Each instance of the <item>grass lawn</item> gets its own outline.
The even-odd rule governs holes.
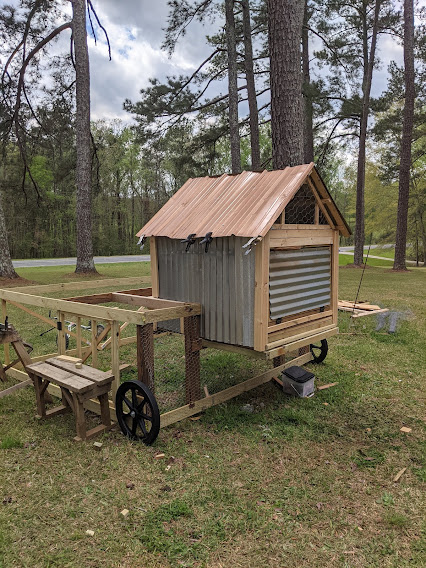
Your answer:
[[[329,355],[322,365],[308,367],[316,373],[318,385],[338,381],[338,386],[320,391],[311,399],[290,398],[269,383],[208,411],[197,421],[186,420],[163,430],[152,448],[128,441],[117,430],[102,436],[102,451],[96,451],[92,442],[75,444],[73,416],[59,416],[43,422],[35,420],[35,397],[30,387],[0,400],[0,567],[169,568],[179,566],[214,568],[349,567],[423,567],[426,553],[424,492],[426,478],[424,433],[426,270],[421,268],[394,274],[384,264],[366,269],[359,298],[402,313],[396,333],[375,332],[375,317],[359,318],[352,327],[347,313],[339,314],[340,335],[329,340]],[[156,338],[156,380],[160,410],[181,404],[184,373],[183,343],[181,337]],[[266,367],[265,363],[221,351],[202,350],[202,385],[207,384],[211,393],[254,375]],[[26,340],[34,343],[36,352],[55,350],[55,334],[38,335],[48,327],[12,311],[10,317]],[[21,277],[42,283],[78,280],[69,267],[20,269]],[[103,278],[148,275],[148,263],[98,266]],[[356,298],[361,270],[341,267],[339,298],[349,300]],[[121,352],[121,362],[136,364],[135,346],[126,346]],[[137,375],[134,366],[125,373],[126,379]],[[398,482],[392,481],[401,469],[407,468]],[[105,369],[110,364],[106,354],[101,362]],[[402,425],[412,429],[410,433],[400,432]],[[126,519],[121,514],[123,508],[131,511]],[[165,458],[154,458],[161,451]],[[3,387],[14,384],[11,378]]]

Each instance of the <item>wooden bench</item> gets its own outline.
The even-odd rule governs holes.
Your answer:
[[[88,439],[110,428],[111,424],[108,397],[108,393],[111,388],[114,374],[103,372],[88,366],[81,364],[80,360],[64,356],[50,358],[43,362],[39,362],[26,365],[26,370],[33,381],[36,394],[37,411],[40,418],[45,418],[71,411],[75,414],[77,435],[74,440],[79,441]],[[84,401],[97,397],[100,404],[102,424],[87,431],[84,407]],[[50,381],[60,387],[62,394],[62,405],[46,411],[45,393]]]

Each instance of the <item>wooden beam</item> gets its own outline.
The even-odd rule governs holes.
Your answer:
[[[266,352],[267,359],[273,359],[276,357],[290,353],[295,351],[302,347],[309,345],[321,340],[332,336],[338,334],[338,327],[333,327],[332,329],[307,336],[296,341],[282,345],[282,346],[272,349]]]
[[[295,318],[292,315],[293,319],[290,319],[279,324],[271,325],[268,328],[268,335],[274,332],[294,326],[303,323],[326,317],[332,316],[333,313],[332,310],[326,310],[323,312],[319,312],[300,317]]]
[[[269,343],[265,346],[268,351],[275,348],[288,343],[292,343],[308,336],[312,335],[311,330],[306,330],[296,335],[291,335],[286,338]],[[333,324],[329,324],[326,326],[324,326],[323,331],[328,331],[336,326]],[[321,325],[321,322],[313,322],[320,325]],[[315,335],[319,332],[315,329]]]
[[[265,349],[269,349],[278,346],[283,342],[285,343],[290,341],[294,338],[298,338],[320,328],[323,329],[335,324],[331,315],[327,317],[298,324],[298,325],[268,334],[268,342]]]
[[[313,246],[322,246],[329,245],[333,243],[333,236],[326,236],[318,235],[320,236],[302,237],[292,237],[283,239],[271,237],[270,244],[271,249],[283,248],[284,249],[292,247]]]
[[[151,273],[152,295],[157,298],[160,296],[159,291],[159,281],[158,264],[157,245],[155,237],[150,237],[150,246],[151,268]]]
[[[0,392],[0,399],[12,393],[25,387],[33,384],[33,383],[32,379],[29,379],[22,381],[19,383],[1,391]],[[26,373],[25,374],[27,377]]]
[[[10,362],[10,353],[9,344],[5,344],[4,347],[4,354],[5,364],[6,366],[11,363]],[[7,315],[7,305],[6,300],[2,300],[2,317],[3,323],[5,322]]]
[[[67,297],[62,300],[73,302],[78,302],[88,304],[95,304],[93,305],[99,304],[113,302],[112,293],[105,293],[103,294],[96,294],[88,295],[73,297]]]
[[[213,341],[203,339],[202,342],[203,347],[207,348],[211,348],[219,350],[231,352],[259,359],[264,359],[265,357],[263,352],[255,351],[251,348],[221,343]]]
[[[254,349],[257,351],[264,351],[267,339],[267,327],[269,319],[269,232],[255,247],[255,286],[254,309]]]
[[[111,293],[112,300],[111,301],[119,303],[127,304],[135,306],[141,306],[146,307],[151,309],[171,307],[182,307],[182,302],[170,300],[161,299],[157,297],[141,296],[137,295],[133,295],[125,293]]]
[[[83,280],[76,282],[31,286],[19,287],[15,289],[21,291],[19,292],[28,293],[35,292],[43,294],[43,293],[71,290],[78,290],[91,289],[121,285],[129,285],[147,283],[151,282],[149,277],[130,277],[132,278],[90,280],[86,281]]]
[[[117,308],[110,308],[101,306],[84,304],[77,302],[70,302],[66,300],[50,298],[23,293],[10,290],[0,289],[0,298],[19,302],[23,304],[30,305],[63,311],[66,314],[78,315],[103,320],[115,320],[138,324],[145,323],[145,317],[143,313]]]
[[[193,415],[203,411],[211,407],[231,399],[262,384],[267,383],[285,369],[294,365],[302,365],[312,359],[312,355],[308,353],[294,359],[282,365],[229,388],[177,409],[165,413],[161,415],[161,428],[165,427]]]
[[[317,190],[311,179],[308,178],[308,184],[315,197],[317,203],[325,217],[330,226],[334,229],[335,228],[335,224],[333,220],[329,214],[326,207],[324,206],[323,201],[319,195]]]
[[[120,383],[120,363],[119,358],[120,336],[120,327],[118,321],[110,321],[111,333],[111,358],[112,372],[114,375],[114,380],[112,384],[112,396],[114,402],[115,400],[116,393]]]

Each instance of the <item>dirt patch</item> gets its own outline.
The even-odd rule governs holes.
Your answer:
[[[346,269],[349,268],[354,268],[358,269],[371,268],[371,266],[363,264],[359,265],[357,265],[353,263],[340,267],[340,268]]]
[[[24,278],[19,277],[17,278],[12,279],[6,278],[0,278],[0,288],[7,288],[25,286],[34,285],[38,284],[36,281],[28,280]]]

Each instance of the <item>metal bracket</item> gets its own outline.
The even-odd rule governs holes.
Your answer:
[[[144,247],[145,243],[147,237],[145,235],[141,235],[139,239],[137,245],[139,246],[140,244],[140,250],[142,251]]]
[[[261,237],[259,236],[251,238],[247,243],[245,243],[242,247],[243,249],[247,248],[246,252],[245,250],[245,255],[248,255],[251,251],[254,246],[256,246],[257,243],[261,241]]]
[[[208,232],[203,239],[199,242],[200,245],[205,244],[205,253],[207,253],[210,245],[213,239],[212,236],[212,232]]]
[[[192,245],[196,242],[194,237],[195,237],[196,234],[194,233],[189,235],[188,236],[186,239],[181,240],[181,243],[186,243],[187,245],[185,249],[185,252],[188,252],[189,249],[191,245]]]

